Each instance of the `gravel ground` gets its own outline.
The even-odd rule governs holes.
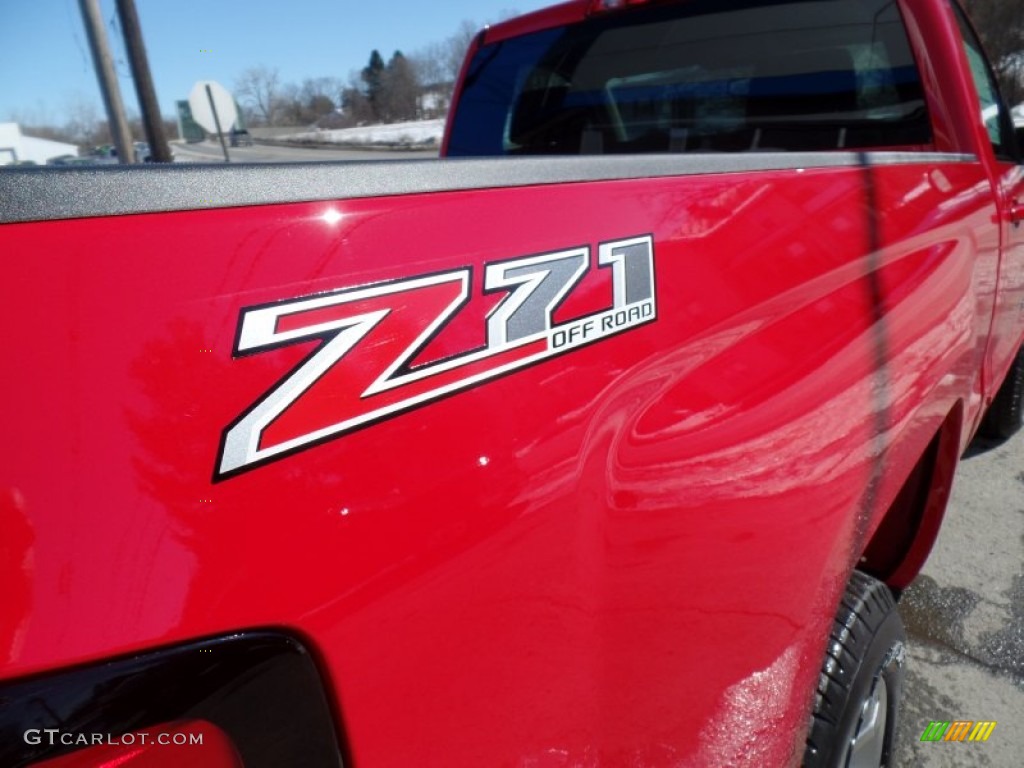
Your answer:
[[[958,470],[952,500],[936,545],[921,575],[904,594],[899,606],[909,635],[907,678],[895,765],[933,768],[1024,767],[1024,432],[1003,445],[972,448]],[[921,735],[931,721],[981,720],[998,722],[987,743],[920,742]]]

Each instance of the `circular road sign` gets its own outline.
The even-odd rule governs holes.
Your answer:
[[[229,91],[215,81],[198,81],[190,92],[189,105],[192,111],[193,119],[209,133],[217,133],[217,127],[206,88],[209,86],[210,92],[220,123],[222,133],[230,133],[238,117],[234,100]]]

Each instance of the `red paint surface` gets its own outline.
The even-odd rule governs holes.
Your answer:
[[[321,659],[357,767],[796,764],[829,623],[850,569],[905,477],[952,413],[962,448],[1022,334],[1020,233],[1003,214],[1021,175],[986,154],[981,127],[958,121],[973,97],[956,56],[924,51],[923,40],[947,40],[952,24],[935,0],[903,4],[927,80],[938,150],[976,153],[979,161],[616,181],[11,225],[0,228],[4,275],[0,296],[8,368],[0,383],[5,425],[0,480],[0,565],[0,678],[6,679],[175,642],[253,627],[283,627],[302,636]],[[485,263],[605,241],[648,233],[654,236],[658,321],[485,383],[212,485],[221,432],[315,348],[312,340],[232,359],[239,314],[245,307],[470,266],[470,302],[423,355],[428,361],[480,346],[495,298],[482,296]],[[609,306],[610,286],[594,268],[558,315],[560,322]],[[308,401],[315,411],[339,408],[329,392]],[[399,337],[387,336],[359,354],[385,354]]]
[[[2,475],[4,528],[22,531],[3,563],[17,598],[3,614],[0,673],[4,678],[245,627],[284,626],[308,638],[331,678],[357,765],[503,765],[598,757],[610,764],[669,764],[685,757],[716,765],[739,753],[786,763],[803,727],[828,621],[855,552],[875,519],[956,401],[974,396],[992,306],[998,242],[989,227],[995,212],[980,167],[961,163],[624,181],[153,215],[6,226],[0,232],[6,263],[1,307],[14,369],[2,384],[9,411]],[[242,307],[470,265],[478,298],[484,262],[643,233],[654,233],[659,317],[656,321],[211,485],[220,431],[312,350],[312,341],[231,359]],[[610,289],[596,270],[578,287],[580,315],[607,302]],[[484,307],[471,305],[448,345],[479,345]],[[874,184],[882,249],[870,255],[865,183]],[[328,208],[343,213],[340,223],[325,223]]]

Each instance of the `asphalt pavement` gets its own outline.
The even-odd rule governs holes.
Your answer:
[[[432,150],[319,148],[295,146],[284,146],[255,144],[249,147],[229,147],[228,152],[232,162],[245,163],[296,162],[315,162],[357,160],[399,160],[437,158],[437,149]],[[206,141],[199,143],[172,142],[172,149],[176,162],[223,163],[225,158],[219,142]]]
[[[901,598],[900,607],[908,633],[907,680],[900,719],[896,766],[935,768],[1024,767],[1024,431],[1002,446],[974,446],[962,461],[955,478],[952,498],[937,543],[922,573]],[[920,738],[931,721],[995,721],[997,725],[986,743],[922,742]]]

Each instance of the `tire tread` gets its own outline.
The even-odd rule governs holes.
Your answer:
[[[840,730],[860,668],[877,633],[896,611],[895,598],[885,585],[860,571],[854,571],[848,583],[845,595],[840,601],[830,634],[815,696],[815,706],[806,740],[804,768],[826,768],[833,765],[835,746],[840,737]]]
[[[1005,440],[1013,436],[1021,427],[1024,420],[1024,346],[1018,352],[1004,381],[988,409],[977,432],[983,437],[994,440]]]

